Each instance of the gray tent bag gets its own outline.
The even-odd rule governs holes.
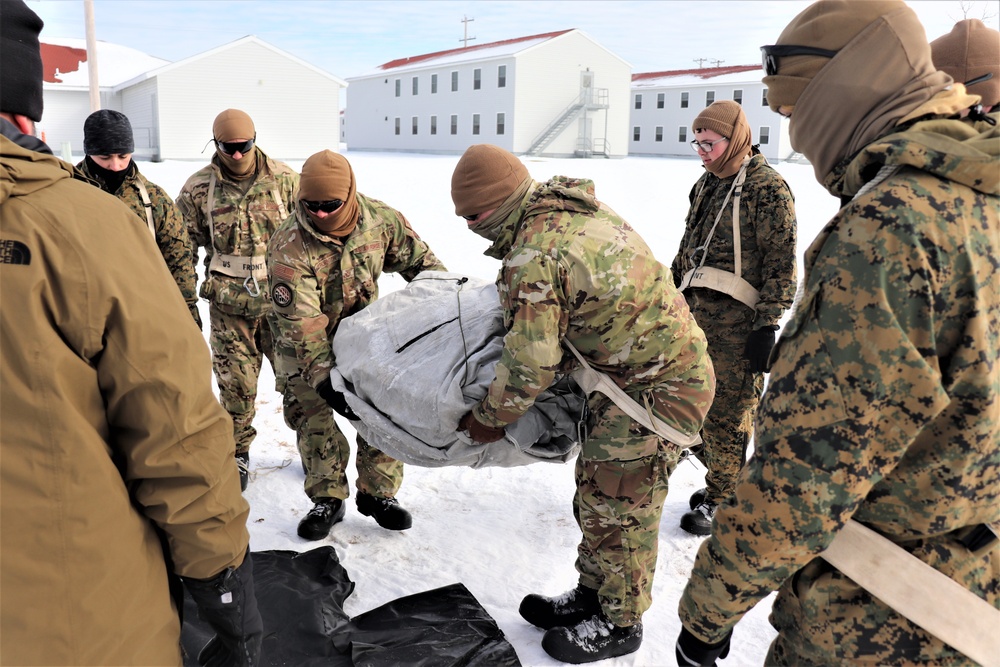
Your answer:
[[[586,396],[572,380],[565,376],[540,395],[530,410],[506,429],[506,438],[482,446],[456,430],[460,418],[485,397],[503,348],[504,325],[496,287],[491,283],[454,273],[424,271],[402,289],[386,295],[340,323],[332,342],[337,365],[331,372],[332,387],[342,392],[360,420],[351,423],[368,443],[404,463],[425,467],[466,466],[474,468],[492,466],[511,467],[543,461],[562,463],[577,455],[587,409]]]

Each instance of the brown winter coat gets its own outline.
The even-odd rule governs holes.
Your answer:
[[[0,482],[0,665],[180,665],[178,616],[168,593],[167,568],[159,534],[165,537],[175,574],[204,579],[241,563],[248,546],[248,505],[240,494],[231,421],[212,393],[210,355],[145,225],[121,202],[89,184],[73,180],[71,166],[49,155],[21,148],[4,136],[0,140]]]

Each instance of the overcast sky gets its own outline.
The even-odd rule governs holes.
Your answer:
[[[750,1],[692,0],[407,0],[93,0],[97,39],[127,46],[170,61],[181,60],[251,34],[340,78],[362,75],[393,59],[462,47],[464,18],[475,19],[467,24],[472,45],[576,27],[632,65],[633,73],[698,67],[697,58],[707,66],[759,63],[759,45],[773,43],[789,20],[811,3],[797,0]],[[26,0],[46,23],[42,36],[85,38],[84,0]],[[962,0],[910,0],[931,40],[947,32],[963,15]],[[964,1],[969,17],[980,18],[989,13],[988,25],[997,28],[996,2]]]

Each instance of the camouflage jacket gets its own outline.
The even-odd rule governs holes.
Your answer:
[[[760,292],[760,300],[756,309],[756,316],[731,296],[705,288],[695,288],[698,299],[731,304],[734,311],[731,321],[713,323],[721,327],[743,326],[752,319],[754,328],[776,325],[794,300],[796,279],[796,221],[793,196],[786,182],[766,161],[763,155],[756,153],[749,162],[740,200],[741,277]],[[675,284],[679,284],[682,277],[701,263],[703,247],[708,243],[704,266],[734,272],[733,204],[732,197],[727,201],[709,243],[709,235],[736,177],[721,179],[706,170],[689,193],[690,206],[680,246],[671,268]],[[698,312],[694,300],[689,297],[692,307]]]
[[[984,557],[949,560],[947,534],[959,528],[1000,521],[1000,246],[1000,169],[1000,130],[979,134],[972,125],[953,120],[924,120],[879,139],[833,170],[825,185],[833,193],[852,199],[826,226],[806,252],[803,292],[777,344],[770,381],[757,415],[755,452],[739,480],[734,499],[717,511],[712,536],[702,545],[680,604],[681,621],[695,634],[710,643],[720,639],[749,608],[785,581],[774,608],[787,599],[806,617],[799,624],[801,645],[824,646],[846,661],[872,647],[864,637],[830,636],[830,590],[818,591],[812,600],[801,599],[804,581],[790,579],[822,551],[851,517],[898,542],[921,538],[933,547],[913,553],[1000,607],[1000,581],[990,572]],[[952,650],[928,639],[903,660],[937,662],[955,655]],[[912,627],[897,615],[881,607],[878,626]],[[899,169],[863,192],[883,166]],[[887,663],[902,659],[897,655],[884,656]]]
[[[488,254],[503,257],[497,284],[506,328],[503,351],[487,396],[474,410],[481,422],[498,426],[512,423],[528,410],[539,393],[550,387],[565,355],[564,339],[572,343],[594,368],[609,375],[634,398],[646,390],[667,382],[683,387],[688,381],[701,385],[711,373],[705,338],[673,283],[666,267],[659,263],[640,235],[612,210],[596,199],[593,181],[557,177],[539,185],[526,196],[524,204],[507,218]],[[690,425],[671,423],[675,427],[685,431]]]
[[[190,311],[200,326],[197,303],[195,263],[186,228],[172,200],[162,188],[146,179],[133,161],[130,172],[114,195],[126,204],[148,227],[148,222],[140,191],[140,184],[146,188],[150,202],[156,243]],[[85,159],[75,166],[88,178],[100,182],[99,178],[91,172]]]
[[[445,267],[416,233],[402,214],[382,202],[357,193],[360,217],[357,227],[344,239],[328,236],[313,226],[302,208],[298,206],[273,235],[268,250],[268,270],[273,283],[271,300],[274,307],[269,318],[274,333],[276,364],[279,375],[286,377],[299,373],[310,386],[315,387],[328,377],[334,362],[330,341],[341,319],[362,310],[378,297],[378,277],[385,271],[399,273],[408,281],[424,270],[446,271]]]
[[[252,185],[244,192],[239,183],[228,179],[218,165],[218,158],[213,156],[211,163],[197,172],[188,179],[177,199],[177,206],[187,226],[189,235],[197,258],[197,248],[205,247],[205,279],[201,286],[200,295],[228,313],[250,317],[260,317],[270,310],[269,286],[266,277],[266,248],[272,234],[287,215],[295,208],[299,175],[287,165],[268,157],[257,147],[258,172]],[[227,275],[209,268],[216,253],[222,255],[237,256],[254,265],[257,278],[255,288],[252,279]],[[216,183],[209,212],[209,184],[214,174]],[[214,238],[210,228],[209,213],[214,229]]]

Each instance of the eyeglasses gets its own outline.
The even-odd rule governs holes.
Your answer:
[[[475,221],[481,214],[476,213],[478,214],[466,215],[462,215],[461,217],[466,220],[466,221],[471,222]]]
[[[967,81],[963,85],[967,88],[973,85],[986,81],[992,78],[993,74],[991,71],[985,74]]]
[[[225,154],[230,156],[238,152],[242,154],[246,154],[254,148],[255,138],[240,142],[222,142],[216,141],[217,147]]]
[[[811,55],[832,58],[839,52],[814,47],[790,45],[765,45],[760,48],[762,55],[762,64],[768,76],[776,75],[778,71],[778,58],[783,57],[803,55]]]
[[[711,152],[716,144],[725,141],[729,141],[729,138],[723,137],[718,140],[712,141],[704,141],[692,140],[690,143],[692,147],[696,152],[700,150],[703,152],[707,153]]]
[[[340,208],[344,203],[342,200],[336,199],[335,200],[321,201],[312,201],[302,200],[303,206],[311,212],[316,213],[320,211],[327,213],[332,213]]]

